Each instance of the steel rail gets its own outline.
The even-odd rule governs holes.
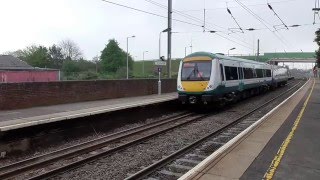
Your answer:
[[[164,125],[192,115],[192,113],[183,113],[178,115],[160,120],[150,123],[118,132],[108,135],[95,139],[82,143],[71,146],[55,151],[38,156],[14,163],[6,166],[0,167],[0,179],[9,178],[30,170],[30,169],[42,166],[65,158],[74,156],[80,153],[85,153],[88,151],[92,151],[92,149],[97,149],[104,146],[108,143],[113,142],[126,137],[143,132],[144,131]]]
[[[247,117],[255,112],[260,109],[268,105],[272,102],[284,95],[288,93],[299,85],[302,81],[301,81],[289,89],[275,97],[261,105],[248,112],[235,120],[231,123],[230,123],[215,131],[192,143],[192,144],[188,145],[181,149],[162,159],[147,167],[128,177],[124,180],[134,180],[141,179],[146,177],[157,170],[158,169],[173,161],[199,145],[205,141],[209,138],[216,136],[226,130],[236,125]]]
[[[31,180],[48,178],[55,175],[75,168],[79,166],[92,161],[98,158],[109,155],[109,154],[117,152],[122,150],[133,145],[138,144],[146,140],[158,135],[162,134],[179,127],[202,119],[212,115],[206,114],[195,118],[188,120],[185,122],[175,125],[171,127],[142,137],[126,143],[116,147],[94,155],[84,158],[59,167],[48,171],[38,175],[36,175],[30,178],[26,178],[26,179]]]

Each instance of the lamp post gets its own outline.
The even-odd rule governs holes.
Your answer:
[[[159,34],[159,60],[161,56],[161,36],[162,30]]]
[[[185,58],[187,53],[186,50],[187,52],[187,47],[185,47]]]
[[[167,32],[169,30],[167,29],[164,30],[159,33],[159,60],[161,56],[161,35],[163,32]]]
[[[145,55],[144,57],[145,53],[149,52],[147,51],[143,51],[143,69],[142,67],[143,71],[143,77],[145,72],[144,63],[144,59]]]
[[[129,38],[135,38],[134,34],[133,36],[127,37],[127,75],[126,79],[129,79],[129,58],[128,45]]]
[[[228,57],[229,55],[229,51],[232,50],[237,49],[234,47],[228,50]]]

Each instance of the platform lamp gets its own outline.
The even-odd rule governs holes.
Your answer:
[[[228,50],[228,57],[229,55],[229,51],[237,49],[234,47]]]
[[[145,59],[145,53],[148,53],[148,51],[143,51],[143,69],[142,67],[143,73],[143,77],[145,73],[144,61]]]
[[[129,38],[135,38],[134,34],[133,36],[127,37],[127,75],[126,79],[129,79],[129,58],[128,45]]]

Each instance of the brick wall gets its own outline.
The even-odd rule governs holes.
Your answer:
[[[0,110],[15,109],[49,105],[87,101],[106,99],[116,98],[137,96],[155,94],[157,93],[157,79],[140,79],[138,80],[110,80],[88,81],[73,81],[51,82],[18,83],[10,83],[0,84]],[[176,79],[162,79],[162,93],[175,92],[176,90]]]

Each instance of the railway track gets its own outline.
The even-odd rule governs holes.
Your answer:
[[[6,166],[0,167],[0,179],[6,179],[11,178],[16,179],[39,179],[49,177],[53,175],[76,167],[80,165],[91,161],[95,159],[121,150],[132,145],[140,143],[150,138],[195,121],[199,120],[208,116],[208,114],[198,115],[191,113],[186,113],[179,115],[144,125],[129,129],[79,144],[28,159],[15,163]]]
[[[300,86],[302,80],[289,89],[268,101],[234,120],[233,122],[224,126],[218,130],[213,132],[206,135],[202,138],[192,143],[164,158],[147,167],[132,175],[126,178],[126,180],[147,179],[151,180],[162,179],[176,179],[180,177],[185,173],[194,167],[211,154],[220,147],[236,136],[260,118],[247,118],[256,112],[267,106],[271,103],[280,98],[286,94],[296,89]]]

